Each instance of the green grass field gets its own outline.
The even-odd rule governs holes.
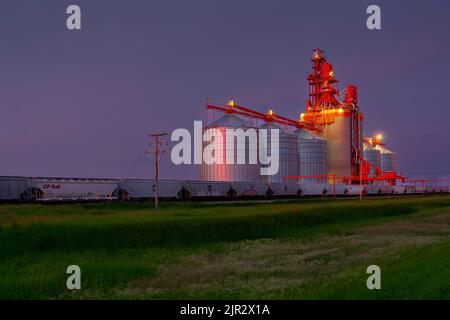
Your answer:
[[[217,204],[187,203],[164,203],[159,211],[154,210],[151,203],[109,203],[50,205],[28,204],[0,204],[0,299],[292,299],[383,299],[450,298],[450,196],[437,196],[363,200],[297,200],[268,203]],[[74,264],[80,266],[82,274],[82,290],[70,291],[66,288],[66,267]],[[366,267],[372,264],[379,265],[382,272],[382,289],[371,291],[366,288]]]

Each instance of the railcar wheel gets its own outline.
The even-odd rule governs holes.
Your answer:
[[[118,199],[121,200],[129,200],[129,192],[125,189],[118,189]]]
[[[230,188],[227,193],[227,195],[229,198],[233,198],[236,197],[237,193],[233,188]]]
[[[42,199],[44,197],[44,193],[40,188],[32,187],[31,190],[31,199],[32,201],[36,201],[38,199]]]
[[[191,194],[190,191],[183,187],[178,193],[178,198],[180,198],[182,200],[189,200],[191,198]]]
[[[270,198],[272,197],[274,193],[272,189],[269,188],[266,192],[265,194],[266,198]]]

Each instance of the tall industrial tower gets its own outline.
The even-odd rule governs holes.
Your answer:
[[[349,84],[343,92],[344,96],[342,100],[339,92],[334,85],[338,83],[332,64],[327,61],[324,50],[318,49],[314,49],[311,59],[312,63],[312,70],[307,77],[309,85],[309,96],[306,102],[305,112],[301,114],[300,121],[308,125],[320,128],[318,134],[328,141],[328,172],[342,178],[343,182],[350,183],[360,175],[360,158],[362,157],[363,145],[363,114],[359,111],[357,96],[357,87]]]

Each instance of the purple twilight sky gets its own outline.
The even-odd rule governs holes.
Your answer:
[[[203,120],[205,98],[216,104],[223,104],[228,97],[234,97],[240,104],[264,111],[270,107],[280,114],[296,119],[303,109],[307,94],[306,74],[309,70],[311,49],[319,47],[325,50],[340,82],[340,89],[351,82],[359,87],[360,106],[365,114],[365,134],[384,133],[388,147],[397,151],[400,169],[411,176],[436,177],[450,176],[450,2],[439,0],[417,1],[393,1],[335,0],[321,1],[229,0],[225,1],[187,0],[70,0],[2,0],[0,6],[0,135],[0,175],[68,176],[87,177],[129,177],[146,178],[151,176],[150,165],[144,156],[146,132],[182,128],[192,129],[194,120]],[[194,170],[188,166],[171,166],[168,153],[163,159],[161,178],[195,178]],[[382,8],[382,31],[370,31],[365,27],[366,7],[376,3]],[[82,9],[82,31],[66,30],[66,6],[77,3]]]

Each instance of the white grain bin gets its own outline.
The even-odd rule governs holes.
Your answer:
[[[383,146],[378,145],[377,144],[376,149],[380,151],[381,157],[380,166],[382,171],[392,171],[390,172],[396,171],[396,153],[389,150]]]
[[[268,151],[265,151],[267,155],[271,156],[270,150],[271,150],[271,129],[279,130],[279,164],[278,173],[274,175],[265,175],[261,176],[262,181],[267,183],[271,183],[284,182],[283,177],[294,176],[298,175],[298,149],[297,136],[294,134],[284,132],[284,130],[277,125],[268,121],[259,127],[267,130],[267,143],[266,147]],[[288,182],[295,182],[292,180],[288,180]]]
[[[318,176],[327,174],[327,141],[324,139],[304,129],[300,129],[295,132],[298,139],[298,176]],[[327,181],[323,179],[308,178],[304,179],[300,179],[299,182],[324,183]]]
[[[221,134],[223,138],[222,142],[219,146],[216,142],[216,147],[222,151],[223,155],[223,163],[218,163],[208,164],[203,161],[203,163],[200,168],[200,179],[203,181],[229,181],[255,182],[260,181],[260,167],[258,163],[258,143],[257,139],[251,143],[249,138],[245,138],[245,145],[238,144],[235,137],[233,151],[234,149],[233,165],[226,161],[227,150],[227,145],[226,130],[229,129],[233,130],[238,129],[242,129],[245,133],[249,129],[253,129],[257,137],[257,128],[251,124],[232,114],[227,114],[205,127],[204,132],[209,129],[216,129],[216,133]],[[249,157],[250,152],[256,153],[256,163],[251,165]],[[209,143],[204,141],[203,146],[203,152]],[[244,164],[237,164],[240,162],[244,162]]]
[[[372,164],[377,167],[381,169],[381,155],[380,150],[373,146],[365,143],[364,146],[364,158]],[[369,172],[369,176],[371,177],[375,176],[375,172],[374,168],[370,168]]]

